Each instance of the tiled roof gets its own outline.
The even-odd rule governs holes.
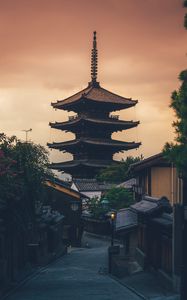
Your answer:
[[[126,181],[119,184],[118,187],[123,187],[129,189],[127,188],[132,188],[135,184],[136,186],[136,180],[137,179],[133,178],[131,179],[130,179]]]
[[[58,163],[52,163],[51,166],[52,169],[57,169],[57,170],[74,168],[75,167],[79,167],[83,166],[94,167],[103,168],[108,166],[112,164],[113,163],[118,163],[118,161],[98,160],[90,160],[84,159],[86,160],[75,160],[69,161]]]
[[[150,167],[158,165],[166,166],[170,166],[171,165],[164,157],[162,153],[157,153],[159,154],[154,155],[140,161],[135,163],[130,166],[129,170],[134,170],[132,171],[137,172]]]
[[[126,129],[131,128],[137,126],[139,123],[139,121],[133,122],[135,121],[125,121],[112,118],[102,119],[90,118],[85,116],[83,117],[78,117],[68,121],[64,122],[59,122],[49,123],[49,125],[53,128],[60,129],[64,127],[67,127],[71,125],[77,125],[78,123],[85,122],[95,124],[111,125],[121,127],[128,128]]]
[[[47,144],[49,148],[59,149],[62,148],[66,149],[66,147],[73,145],[73,146],[81,144],[100,145],[105,146],[118,147],[125,150],[128,149],[138,148],[141,144],[142,143],[129,142],[125,142],[116,140],[108,139],[104,139],[86,138],[79,138],[81,139],[76,139],[64,142],[52,143],[53,144],[49,143]]]
[[[91,191],[105,191],[111,189],[114,185],[109,183],[99,182],[95,179],[74,179],[73,182],[76,186],[77,188],[80,192]]]
[[[149,196],[144,196],[142,200],[141,201],[136,203],[132,205],[131,204],[131,209],[132,209],[138,213],[147,214],[151,214],[156,211],[161,210],[159,209],[166,211],[164,212],[168,212],[171,208],[170,203],[169,205],[169,200],[165,197],[158,198],[154,198]]]
[[[73,95],[63,100],[60,100],[55,103],[52,103],[52,106],[56,108],[62,108],[66,105],[71,104],[82,99],[90,100],[94,101],[103,102],[109,103],[126,105],[128,107],[134,106],[138,101],[136,100],[132,100],[131,98],[127,98],[120,96],[105,89],[99,86],[99,85],[95,87],[96,86],[89,85],[88,87]]]

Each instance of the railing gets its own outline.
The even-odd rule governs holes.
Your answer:
[[[110,115],[109,118],[113,119],[117,119],[118,120],[119,119],[119,115]]]
[[[69,116],[69,121],[72,121],[78,118],[78,115],[73,115],[75,116]]]

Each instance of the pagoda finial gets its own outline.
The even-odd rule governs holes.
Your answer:
[[[97,44],[96,35],[96,31],[94,31],[93,34],[93,47],[91,53],[91,77],[92,81],[91,82],[93,85],[97,83],[97,65],[98,57]]]

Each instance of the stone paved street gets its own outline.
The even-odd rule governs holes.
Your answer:
[[[8,300],[84,300],[111,300],[115,299],[122,300],[140,300],[140,298],[129,290],[105,274],[105,270],[107,262],[106,254],[108,243],[107,241],[95,239],[91,239],[86,238],[84,241],[85,248],[74,249],[65,256],[50,265],[19,288],[11,295],[6,298]]]

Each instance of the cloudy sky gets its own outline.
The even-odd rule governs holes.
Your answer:
[[[172,141],[174,136],[171,124],[174,117],[173,113],[169,106],[171,92],[179,86],[178,75],[180,71],[186,68],[186,52],[187,36],[183,24],[183,18],[185,11],[182,7],[182,0],[93,0],[0,0],[0,37],[1,41],[0,54],[0,130],[8,135],[17,135],[20,139],[25,139],[25,133],[21,130],[33,128],[29,136],[34,142],[44,145],[48,142],[68,140],[74,136],[50,129],[48,125],[49,121],[60,121],[67,120],[67,112],[53,110],[50,103],[67,97],[85,87],[90,79],[90,54],[92,43],[92,32],[97,29],[98,35],[99,67],[98,79],[102,86],[120,95],[140,100],[136,107],[128,110],[119,112],[121,119],[133,119],[140,120],[141,124],[137,129],[131,129],[128,133],[124,132],[114,134],[112,138],[130,141],[141,141],[142,145],[139,150],[130,152],[127,154],[137,155],[142,154],[146,157],[160,151],[166,141]],[[66,160],[71,157],[66,154],[59,154],[56,150],[50,152],[52,161]],[[116,159],[127,156],[124,154],[116,155]]]

